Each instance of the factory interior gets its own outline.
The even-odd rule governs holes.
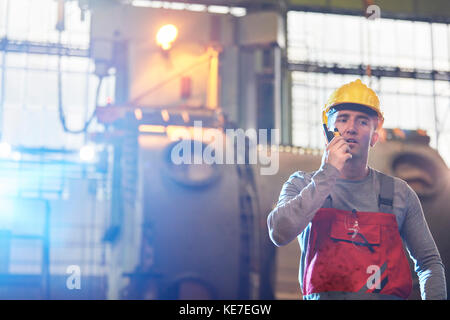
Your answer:
[[[73,300],[302,300],[299,284],[300,249],[297,240],[277,248],[268,237],[267,217],[277,203],[282,186],[295,171],[313,172],[320,167],[325,144],[320,113],[329,96],[337,87],[359,78],[378,94],[385,119],[380,142],[369,151],[369,167],[404,180],[417,194],[446,270],[447,289],[450,277],[450,169],[450,2],[443,0],[191,0],[155,1],[147,0],[0,0],[0,299]],[[414,288],[408,300],[420,300],[420,287],[410,260]]]

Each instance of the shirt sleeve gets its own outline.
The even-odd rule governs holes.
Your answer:
[[[330,193],[332,188],[336,182],[339,172],[333,165],[325,164],[309,179],[304,173],[299,172],[291,176],[282,188],[277,205],[269,214],[267,220],[270,238],[275,245],[280,246],[287,244],[297,237],[309,223],[313,218],[318,209],[320,209],[325,200]]]
[[[406,201],[408,206],[404,222],[402,228],[401,233],[411,258],[414,262],[416,272],[418,276],[420,285],[421,296],[423,300],[437,300],[446,299],[447,295],[446,290],[446,284],[444,268],[440,255],[424,216],[423,210],[418,197],[412,188],[404,182],[407,194]]]

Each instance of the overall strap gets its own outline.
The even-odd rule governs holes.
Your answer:
[[[393,213],[393,207],[394,185],[394,178],[385,174],[380,173],[380,192],[378,196],[378,205],[380,212],[389,213]],[[321,208],[333,208],[332,199],[331,195],[328,195]]]
[[[394,178],[385,174],[381,173],[379,176],[380,178],[380,193],[378,197],[378,204],[380,211],[380,212],[389,213],[393,213],[393,208],[394,186]]]

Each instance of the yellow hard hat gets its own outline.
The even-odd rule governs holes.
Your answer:
[[[343,104],[352,104],[357,109],[361,109],[362,112],[367,108],[376,112],[378,116],[378,130],[382,127],[384,120],[383,114],[380,108],[380,103],[378,97],[374,91],[362,83],[360,79],[354,81],[344,85],[334,91],[329,98],[323,109],[322,116],[323,123],[328,126],[328,113],[333,108]]]

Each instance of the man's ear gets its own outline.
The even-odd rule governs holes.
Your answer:
[[[370,142],[370,146],[373,147],[374,147],[376,143],[377,143],[379,139],[379,135],[378,130],[375,130],[372,135]]]

